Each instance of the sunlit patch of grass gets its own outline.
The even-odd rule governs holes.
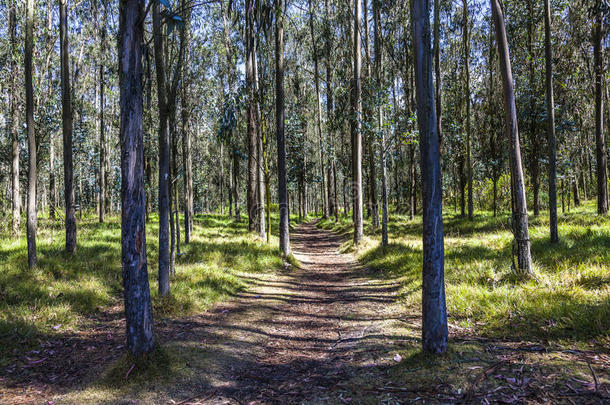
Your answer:
[[[85,326],[88,317],[105,308],[122,304],[122,284],[120,248],[120,217],[108,217],[106,223],[100,224],[92,213],[78,221],[77,236],[78,245],[76,256],[64,254],[64,233],[63,222],[40,218],[37,241],[39,266],[35,269],[28,270],[25,237],[14,238],[7,234],[0,234],[0,358],[7,361],[6,353],[23,352],[36,345],[40,337],[59,335],[68,330],[77,330]],[[238,224],[224,215],[196,215],[194,229],[189,245],[182,244],[181,255],[176,258],[176,274],[171,279],[171,297],[159,298],[157,291],[158,247],[158,224],[156,215],[152,215],[147,227],[147,255],[150,287],[155,316],[167,317],[187,315],[205,310],[216,302],[227,299],[250,287],[241,274],[275,271],[282,268],[282,261],[277,248],[277,237],[273,234],[269,245],[247,230],[247,217]],[[272,218],[273,232],[277,232],[277,218],[275,212]]]
[[[570,213],[559,217],[560,244],[550,244],[548,236],[548,213],[543,213],[530,221],[530,235],[535,277],[527,280],[515,277],[512,268],[512,234],[509,228],[508,215],[504,213],[495,218],[488,212],[478,212],[473,222],[450,214],[444,217],[445,243],[445,272],[447,308],[451,324],[473,329],[476,333],[498,338],[521,339],[536,338],[586,341],[590,339],[607,340],[610,321],[610,218],[596,215],[594,203],[588,202]],[[390,245],[384,249],[380,245],[378,232],[365,225],[366,239],[376,241],[354,251],[375,277],[398,278],[401,282],[400,298],[410,310],[417,311],[421,304],[422,235],[421,216],[412,220],[402,215],[391,215],[389,226]],[[321,227],[340,233],[351,239],[352,225],[350,219],[343,219],[337,223],[331,220],[319,222]],[[343,246],[347,249],[352,249],[350,241]]]

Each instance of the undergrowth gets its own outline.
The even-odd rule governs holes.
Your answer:
[[[512,235],[508,226],[508,213],[495,217],[489,212],[478,212],[473,221],[450,214],[444,216],[446,301],[450,323],[460,328],[466,328],[479,335],[507,339],[551,339],[575,342],[593,342],[607,347],[610,321],[610,218],[596,215],[594,202],[588,202],[570,213],[559,216],[560,243],[554,245],[549,242],[547,212],[530,219],[530,234],[535,277],[528,280],[516,280],[511,270],[512,258]],[[343,245],[344,250],[354,250],[360,261],[376,276],[400,279],[402,287],[400,294],[407,311],[419,312],[421,304],[422,235],[421,216],[411,220],[406,215],[392,214],[389,223],[389,246],[384,249],[380,244],[380,231],[365,224],[365,241],[355,250],[350,240]],[[352,227],[351,219],[342,217],[338,223],[332,220],[320,221],[319,226],[351,237]]]

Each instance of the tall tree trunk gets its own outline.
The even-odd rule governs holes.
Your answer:
[[[539,138],[536,133],[535,102],[535,73],[534,66],[535,56],[533,51],[534,31],[534,6],[532,0],[527,0],[529,13],[528,24],[528,44],[529,66],[530,115],[530,131],[532,155],[530,165],[533,194],[533,213],[536,218],[540,212],[540,178],[539,174],[540,144]]]
[[[352,113],[351,122],[352,152],[352,184],[353,214],[354,230],[353,241],[355,245],[359,244],[363,237],[363,205],[362,182],[362,145],[361,122],[362,107],[361,92],[361,49],[360,18],[361,11],[360,0],[354,1],[354,26],[353,59],[353,87],[352,92],[351,109]]]
[[[436,84],[435,89],[436,112],[437,122],[436,122],[439,141],[439,149],[441,156],[441,171],[442,169],[442,155],[443,151],[442,147],[443,143],[442,124],[442,100],[441,96],[442,82],[441,76],[440,55],[440,0],[434,0],[434,25],[433,29],[434,33],[434,63]]]
[[[532,264],[528,226],[527,202],[525,192],[525,185],[522,167],[519,134],[510,58],[503,14],[500,4],[500,0],[491,0],[491,6],[496,32],[496,40],[498,47],[504,92],[505,108],[505,118],[508,138],[511,175],[511,182],[513,189],[513,224],[518,264],[515,270],[519,275],[532,275]]]
[[[175,104],[169,105],[168,121],[170,144],[170,175],[168,180],[169,186],[169,217],[170,239],[170,262],[169,271],[170,275],[175,275],[175,268],[177,241],[177,235],[180,222],[175,220],[175,212],[178,211],[176,190],[177,172],[177,147],[176,142],[177,138],[176,133],[176,113]]]
[[[388,233],[387,229],[388,221],[387,180],[385,150],[385,131],[383,127],[383,114],[381,94],[383,71],[383,48],[381,32],[380,5],[379,0],[373,0],[374,37],[375,71],[375,76],[377,92],[377,129],[379,134],[379,145],[381,169],[382,181],[382,244],[384,247],[388,245]],[[377,216],[377,227],[378,225],[378,217],[376,199],[373,199],[375,212]]]
[[[440,155],[437,133],[433,83],[432,76],[432,58],[430,44],[429,0],[412,0],[412,20],[414,44],[414,50],[418,125],[419,129],[422,183],[423,217],[423,273],[422,296],[422,337],[424,351],[431,353],[444,353],[447,348],[448,333],[444,281],[444,244],[442,210],[442,197]]]
[[[333,86],[332,88],[333,78],[333,72],[331,67],[333,43],[333,39],[332,30],[330,29],[331,19],[329,4],[329,0],[325,0],[325,11],[326,25],[325,34],[326,58],[325,62],[326,68],[326,91],[327,113],[327,124],[328,138],[330,149],[329,163],[330,167],[328,182],[329,210],[335,217],[335,221],[338,221],[339,211],[337,186],[336,171],[336,159],[333,140],[334,136],[333,125],[334,115]]]
[[[65,211],[65,230],[66,234],[65,247],[67,253],[72,254],[76,253],[76,232],[75,201],[73,163],[72,133],[73,127],[72,105],[70,83],[69,49],[67,19],[67,0],[60,0],[60,40],[61,62],[62,107],[63,156],[64,164],[64,189]]]
[[[170,273],[169,228],[170,204],[170,151],[168,127],[168,113],[166,97],[166,79],[164,61],[164,48],[159,3],[155,3],[152,7],[154,52],[157,82],[159,125],[158,129],[159,147],[159,179],[158,183],[159,227],[159,259],[158,280],[159,296],[167,296],[170,292],[170,284],[169,277]]]
[[[185,196],[184,201],[185,245],[189,243],[193,229],[194,201],[193,192],[192,153],[192,140],[190,128],[190,119],[191,107],[189,97],[189,91],[191,82],[189,75],[189,51],[184,52],[184,60],[182,64],[181,109],[182,133],[182,147],[184,180],[184,192]],[[185,26],[183,27],[185,39],[184,48],[188,50],[190,46],[190,13],[185,19]],[[221,154],[220,161],[220,166],[223,167],[223,158]]]
[[[415,168],[416,166],[415,151],[415,147],[412,143],[409,146],[409,216],[412,221],[416,214],[416,172]]]
[[[35,133],[34,112],[33,69],[32,63],[33,59],[33,36],[34,14],[34,0],[26,0],[26,14],[25,35],[24,58],[25,87],[26,109],[26,123],[28,138],[28,184],[26,234],[27,238],[28,260],[29,269],[37,266],[36,238],[37,228],[36,182],[37,180],[37,145]]]
[[[143,4],[140,0],[120,0],[119,52],[120,104],[121,108],[120,123],[121,165],[121,205],[122,209],[121,222],[122,267],[125,305],[127,350],[134,356],[143,356],[152,351],[154,343],[152,310],[148,278],[146,251],[145,212],[145,193],[143,173],[144,160],[142,122],[143,113],[142,74],[142,57],[144,30]]]
[[[257,202],[256,206],[258,211],[257,215],[258,221],[258,230],[261,240],[266,240],[265,202],[266,198],[265,175],[264,171],[265,169],[266,160],[264,147],[265,141],[264,142],[266,127],[264,117],[261,115],[259,100],[256,100],[255,108],[256,118],[258,123],[257,128],[256,168],[257,182],[256,195],[257,193]],[[257,95],[262,100],[264,100],[264,94],[262,90],[259,86],[259,78],[257,54],[256,48],[258,43],[255,41],[255,48],[253,60],[254,88]]]
[[[329,217],[328,190],[326,186],[327,182],[326,177],[325,167],[324,144],[322,128],[322,110],[321,101],[320,78],[318,59],[318,51],[314,28],[314,13],[312,5],[312,0],[308,0],[309,10],[309,21],[312,44],[312,53],[314,64],[314,77],[316,93],[317,107],[316,125],[319,138],[319,153],[321,180],[322,213],[325,220]]]
[[[50,220],[56,221],[57,199],[57,194],[55,160],[55,131],[49,132],[49,213]],[[53,0],[49,0],[47,4],[47,32],[46,39],[49,44],[51,41],[51,34],[53,27],[53,12],[52,12],[54,3]],[[53,70],[51,64],[47,63],[47,80],[48,84],[47,91],[47,97],[50,98],[54,90],[53,87]]]
[[[553,80],[553,58],[551,40],[551,19],[550,0],[544,0],[545,42],[546,81],[547,130],[549,161],[549,204],[550,226],[550,239],[551,243],[557,243],[559,240],[558,234],[557,211],[557,193],[556,180],[557,176],[556,153],[555,126]]]
[[[379,214],[377,193],[376,178],[375,151],[375,133],[372,131],[368,131],[368,137],[365,136],[366,150],[368,157],[368,195],[367,202],[368,216],[371,216],[373,228],[379,228]],[[367,82],[372,83],[371,66],[371,59],[369,41],[368,10],[368,0],[363,0],[364,12],[363,10],[364,18],[363,24],[365,45],[364,44],[365,54],[365,75]],[[363,112],[364,116],[364,122],[369,123],[373,120],[369,102],[366,107]],[[378,88],[373,91],[375,93],[380,90]],[[377,125],[373,123],[373,128]],[[370,99],[371,94],[367,95]],[[374,83],[377,83],[376,78]]]
[[[12,231],[15,236],[20,235],[21,219],[21,202],[19,169],[20,165],[19,157],[20,153],[19,132],[19,119],[17,89],[17,82],[16,78],[17,72],[17,67],[16,56],[20,47],[17,42],[17,30],[16,26],[17,20],[16,14],[17,4],[17,0],[10,1],[9,21],[10,41],[10,64],[9,85],[11,93],[16,96],[10,98],[10,125],[9,127],[11,139],[11,178],[12,200]]]
[[[278,182],[278,190],[280,221],[279,228],[279,245],[282,256],[287,257],[290,253],[289,224],[289,209],[287,192],[286,169],[286,152],[284,128],[285,118],[284,77],[284,43],[283,18],[284,6],[282,0],[274,0],[276,14],[275,31],[275,62],[276,70],[275,74],[276,104],[276,126],[277,146],[278,160],[277,158]]]
[[[219,174],[220,207],[220,212],[223,217],[224,215],[224,200],[225,202],[224,195],[225,180],[224,171],[225,167],[224,156],[224,145],[221,140],[219,147],[220,151]],[[229,215],[232,216],[232,206],[231,201],[229,204]],[[230,186],[229,188],[229,192],[228,194],[230,202],[231,200]]]
[[[495,57],[494,59],[493,28],[493,21],[490,21],[489,32],[489,48],[488,65],[489,77],[488,100],[489,130],[489,142],[490,150],[492,153],[493,164],[491,174],[493,185],[493,201],[492,205],[494,218],[497,217],[497,185],[500,171],[498,168],[498,164],[495,158],[497,158],[496,131],[494,124],[495,120],[494,121],[495,112],[492,106],[494,99],[494,81],[493,74]]]
[[[468,0],[463,0],[463,41],[464,61],[465,83],[465,93],[464,98],[466,110],[466,161],[467,179],[468,201],[468,219],[472,221],[474,213],[473,200],[473,168],[472,164],[471,137],[471,122],[470,111],[471,107],[470,82],[470,71],[469,67],[470,51],[469,23],[468,16]]]
[[[234,204],[234,218],[235,222],[241,222],[241,214],[239,200],[239,184],[240,168],[239,153],[236,146],[233,146],[232,152],[232,192]]]
[[[108,5],[104,2],[103,21],[99,28],[101,32],[101,42],[99,70],[100,90],[100,96],[99,101],[100,105],[99,118],[100,132],[99,147],[100,151],[99,162],[99,222],[103,223],[105,219],[106,205],[106,161],[107,157],[104,112],[104,108],[105,86],[104,82],[105,78],[104,72],[105,68],[105,62],[104,57],[106,49],[106,32],[107,10]]]
[[[247,207],[248,213],[248,230],[253,233],[256,229],[257,203],[257,163],[256,159],[257,143],[257,130],[254,81],[254,54],[255,50],[254,5],[254,0],[246,0],[246,28],[245,39],[246,59],[245,63],[247,102],[247,133],[248,155]]]
[[[594,48],[595,84],[595,120],[596,130],[597,184],[597,210],[599,215],[606,215],[608,211],[607,165],[607,161],[605,135],[603,129],[603,86],[604,74],[602,50],[603,31],[603,16],[601,0],[596,0],[596,13],[593,36]]]

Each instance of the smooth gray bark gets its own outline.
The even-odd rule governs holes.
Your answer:
[[[278,187],[279,209],[280,214],[279,235],[280,251],[285,258],[290,254],[289,217],[289,211],[286,174],[286,152],[284,126],[285,122],[284,74],[284,43],[283,16],[284,8],[282,0],[274,0],[276,14],[275,31],[275,60],[276,70],[275,74],[276,108],[276,127],[277,145]]]
[[[557,193],[556,180],[557,176],[555,126],[554,103],[553,80],[553,59],[551,40],[551,21],[550,0],[544,0],[545,42],[546,83],[547,130],[548,142],[549,166],[549,205],[550,227],[550,242],[555,243],[559,242],[557,216]]]
[[[515,269],[517,274],[528,276],[532,274],[532,264],[528,226],[527,201],[525,191],[525,184],[522,166],[520,142],[516,107],[510,58],[503,14],[500,4],[500,0],[491,0],[491,6],[496,34],[496,40],[498,47],[504,94],[505,110],[505,119],[508,139],[513,203],[513,228],[517,258],[517,265]]]

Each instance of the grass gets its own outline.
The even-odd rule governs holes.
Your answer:
[[[42,337],[48,338],[87,328],[93,315],[116,305],[122,305],[122,283],[120,257],[120,218],[116,216],[108,218],[106,223],[100,224],[93,214],[78,221],[78,247],[76,255],[72,257],[63,253],[64,234],[62,221],[53,222],[47,218],[40,218],[37,242],[39,266],[35,269],[28,270],[25,237],[15,238],[0,233],[0,368],[10,361],[9,354],[20,355],[37,346]],[[247,218],[238,223],[217,215],[197,215],[190,244],[182,246],[182,254],[177,258],[176,275],[171,278],[171,297],[159,298],[157,290],[158,248],[158,223],[154,215],[147,225],[147,250],[149,279],[155,319],[183,316],[203,311],[214,303],[224,300],[248,288],[249,282],[240,275],[247,273],[259,273],[277,270],[283,268],[277,247],[277,238],[273,236],[269,245],[262,242],[254,235],[247,233]]]
[[[522,340],[551,340],[578,343],[595,343],[607,348],[610,340],[608,330],[610,323],[610,218],[596,215],[593,202],[588,202],[568,214],[560,215],[559,224],[560,244],[552,245],[548,239],[548,219],[545,214],[530,220],[530,234],[536,279],[516,281],[511,272],[512,234],[508,228],[506,214],[495,218],[489,212],[478,212],[473,222],[450,214],[444,217],[446,299],[450,325],[466,329],[475,334],[499,339]],[[401,282],[401,299],[408,311],[419,312],[421,304],[422,231],[421,218],[417,217],[413,220],[401,215],[391,215],[389,226],[390,245],[385,249],[381,248],[379,231],[366,224],[365,229],[366,239],[355,251],[360,260],[377,277],[398,278]],[[340,233],[351,234],[351,221],[343,217],[339,222],[321,221],[320,226]],[[351,241],[344,244],[344,250],[354,250]]]

